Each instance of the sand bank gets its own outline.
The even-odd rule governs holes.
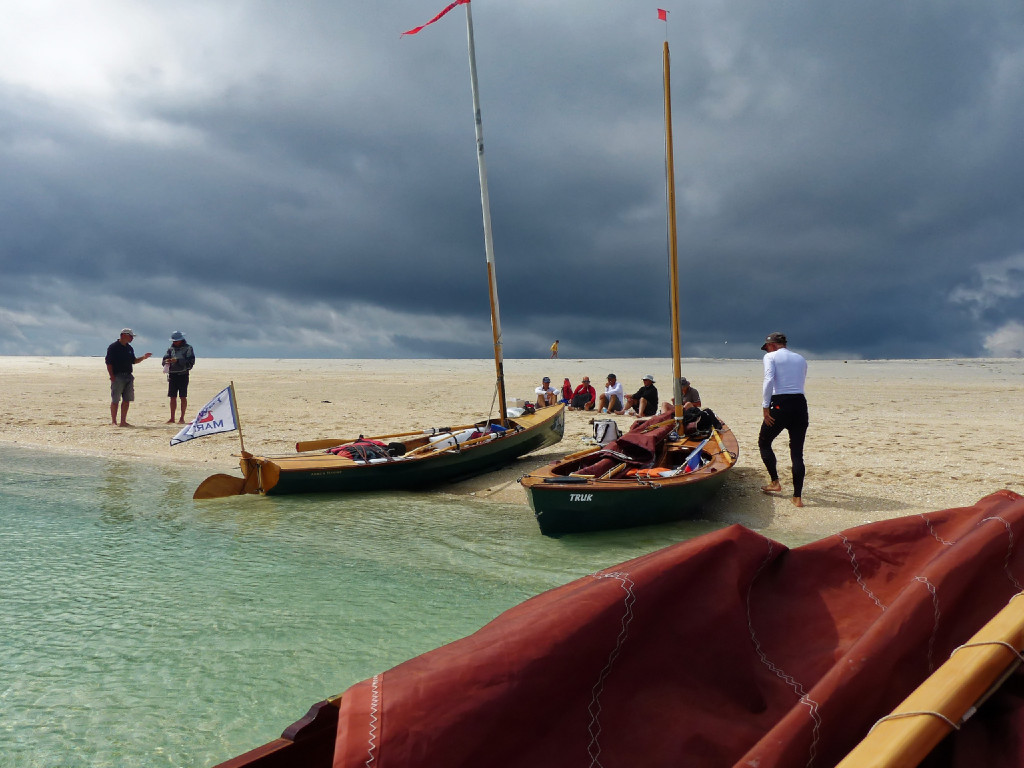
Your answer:
[[[685,360],[683,371],[713,410],[735,430],[742,451],[725,489],[705,512],[715,522],[739,522],[772,535],[779,530],[814,537],[873,520],[969,504],[1003,487],[1024,494],[1020,439],[1024,434],[1024,360],[810,361],[808,392],[811,422],[806,448],[807,477],[802,510],[758,491],[766,477],[755,446],[760,420],[761,361],[757,360]],[[487,417],[494,397],[494,362],[479,360],[274,360],[201,358],[190,383],[189,418],[224,386],[234,380],[246,449],[261,454],[290,453],[297,440],[330,437],[346,438],[462,423]],[[0,442],[53,451],[195,467],[210,472],[237,472],[238,433],[212,436],[170,448],[169,441],[180,427],[166,424],[169,413],[165,379],[155,359],[136,365],[136,400],[129,413],[130,429],[109,424],[109,384],[102,357],[1,357],[0,388],[5,403]],[[557,386],[568,377],[574,386],[587,374],[599,390],[607,373],[615,372],[631,393],[647,372],[656,376],[664,400],[670,393],[671,363],[666,359],[588,360],[506,360],[507,397],[530,397],[544,374]],[[591,414],[569,412],[563,442],[501,471],[443,488],[442,493],[526,504],[516,479],[534,467],[581,447],[581,440],[591,434]],[[785,434],[777,442],[784,489],[791,491]],[[623,429],[633,420],[621,416]]]

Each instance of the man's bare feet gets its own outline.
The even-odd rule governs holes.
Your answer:
[[[178,423],[181,424],[185,424],[186,422],[184,418],[181,418]]]
[[[171,424],[175,423],[175,419],[172,417],[165,423],[170,424]]]
[[[761,486],[762,493],[770,494],[776,494],[781,493],[782,489],[779,481],[775,481],[767,485]]]
[[[804,505],[801,497],[795,496],[791,498],[793,505],[797,507],[803,507]]]
[[[126,421],[122,421],[119,425],[121,427],[132,427],[135,425],[132,425]]]

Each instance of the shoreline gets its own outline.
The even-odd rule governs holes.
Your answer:
[[[810,359],[807,392],[812,419],[805,451],[807,474],[803,509],[759,491],[767,478],[756,447],[760,413],[761,359],[684,359],[683,371],[711,409],[736,432],[741,454],[724,487],[706,509],[706,518],[722,524],[738,522],[771,535],[772,530],[822,535],[879,519],[968,505],[999,489],[1024,493],[1017,466],[1017,436],[1024,433],[1024,359],[840,361]],[[262,454],[292,454],[296,440],[376,434],[465,423],[487,417],[495,395],[493,360],[359,360],[205,359],[200,356],[190,382],[188,419],[233,380],[246,450]],[[7,404],[0,443],[53,453],[142,462],[217,473],[238,474],[239,433],[218,434],[171,447],[168,442],[181,426],[165,424],[169,414],[165,377],[153,359],[136,365],[136,399],[128,414],[132,429],[109,425],[109,383],[101,356],[93,357],[0,357],[0,382]],[[504,361],[507,398],[527,398],[545,374],[557,388],[566,376],[575,387],[585,373],[599,392],[606,374],[614,371],[629,393],[639,388],[642,375],[654,373],[662,401],[671,397],[671,362],[665,358],[583,360],[566,358]],[[437,489],[440,494],[527,505],[517,479],[533,468],[579,449],[592,432],[593,412],[567,412],[564,441],[499,471]],[[785,432],[775,443],[784,491],[791,490]],[[623,431],[634,420],[615,416]]]

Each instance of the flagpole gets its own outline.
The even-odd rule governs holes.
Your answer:
[[[466,12],[469,62],[476,135],[478,166],[485,244],[493,342],[501,426],[507,426],[506,398],[503,370],[503,345],[497,289],[492,230],[482,128],[482,120],[479,97],[472,18],[471,3],[467,0],[465,4]]]
[[[230,401],[232,412],[238,432],[242,455],[246,456],[250,455],[245,451],[242,430],[237,408],[235,388],[232,380],[229,385],[230,392],[231,394]]]

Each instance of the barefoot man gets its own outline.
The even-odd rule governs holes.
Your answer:
[[[133,365],[142,362],[153,355],[148,352],[137,358],[130,342],[134,339],[134,332],[129,328],[124,328],[120,333],[119,339],[108,346],[105,358],[106,367],[110,378],[111,396],[110,412],[112,424],[123,427],[131,426],[126,420],[130,404],[134,399],[134,386]],[[119,400],[120,402],[120,423],[117,419]]]
[[[771,444],[785,428],[788,432],[794,485],[792,503],[798,507],[802,507],[802,489],[805,473],[803,450],[809,419],[806,399],[804,393],[808,362],[800,355],[787,349],[787,336],[776,332],[768,335],[761,349],[767,352],[764,357],[763,406],[763,422],[759,432],[758,445],[761,457],[767,469],[771,482],[761,488],[767,494],[780,494],[782,489],[779,479],[776,457]]]

